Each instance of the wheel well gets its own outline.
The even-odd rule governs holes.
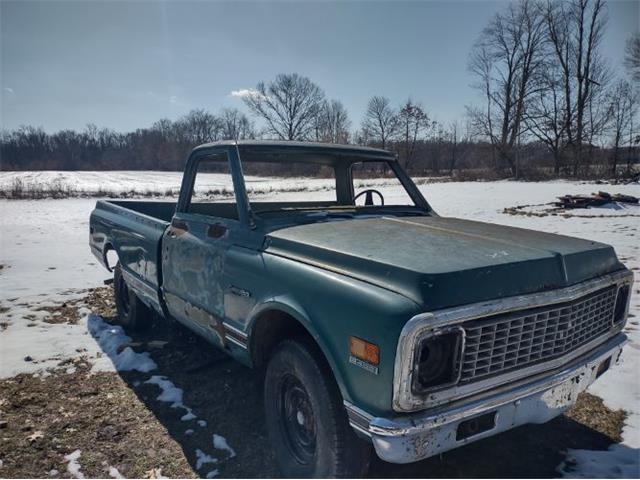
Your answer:
[[[324,357],[321,350],[309,332],[297,319],[290,315],[279,310],[271,310],[262,313],[256,320],[252,330],[250,343],[252,359],[254,366],[258,368],[264,368],[275,347],[283,340],[291,338],[303,338],[309,343],[316,347],[319,353]]]
[[[114,252],[115,256],[115,261],[116,265],[118,261],[118,254],[117,252],[111,243],[106,243],[103,250],[103,258],[104,264],[109,272],[112,272],[115,266],[115,264],[112,266],[109,261],[109,252]]]

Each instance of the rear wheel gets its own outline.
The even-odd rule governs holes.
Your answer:
[[[367,471],[371,446],[358,438],[349,424],[335,380],[320,353],[309,341],[286,340],[279,345],[268,364],[265,379],[265,402],[267,426],[277,461],[284,477],[360,477]]]
[[[129,288],[123,276],[119,262],[114,269],[114,293],[117,313],[118,323],[127,328],[134,330],[142,330],[148,327],[152,323],[153,313],[145,304],[141,302],[134,292]]]

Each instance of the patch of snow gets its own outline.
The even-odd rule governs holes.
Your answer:
[[[200,427],[205,427],[207,426],[207,422],[208,421],[200,419],[202,420],[198,420],[197,423]]]
[[[208,479],[211,479],[216,477],[219,475],[219,471],[220,470],[216,469],[212,471],[211,471],[206,474],[206,478]]]
[[[78,461],[81,455],[81,451],[79,449],[63,457],[68,462],[67,469],[68,473],[73,477],[79,479],[85,479],[84,475],[81,471],[81,467]]]
[[[185,435],[192,435],[194,432],[194,430],[192,429],[188,429],[184,431]]]
[[[148,352],[137,353],[129,346],[121,348],[132,340],[127,336],[121,326],[115,326],[106,322],[99,316],[92,314],[88,317],[87,327],[90,333],[95,339],[107,357],[113,364],[117,371],[130,371],[134,370],[142,372],[148,372],[157,368],[157,364],[152,360]],[[96,362],[96,369],[100,368]]]
[[[186,414],[181,417],[181,420],[185,421],[197,418],[197,416],[193,413],[192,409],[184,405],[183,400],[183,390],[175,386],[166,376],[155,375],[143,383],[156,384],[161,389],[161,393],[156,399],[163,402],[170,403],[171,408],[180,408],[186,411]]]
[[[631,448],[624,444],[614,444],[608,450],[600,451],[570,449],[564,462],[558,467],[557,471],[562,474],[564,478],[638,478],[640,474],[638,459],[640,452],[636,449]]]
[[[70,290],[81,290],[102,285],[104,279],[111,277],[110,273],[100,266],[88,247],[89,214],[95,205],[95,201],[78,199],[55,201],[0,201],[0,215],[3,231],[0,237],[0,264],[5,266],[0,275],[0,301],[31,296],[62,294]]]
[[[192,420],[197,418],[197,417],[193,412],[191,409],[186,409],[188,410],[186,414],[181,417],[182,422],[183,421],[187,421]]]
[[[118,470],[116,467],[110,466],[108,469],[108,473],[110,477],[120,479],[125,478]]]
[[[222,436],[213,433],[213,444],[215,449],[227,451],[229,454],[229,458],[232,458],[236,456],[236,452],[229,446],[226,439]]]
[[[198,449],[196,451],[196,470],[200,470],[204,464],[217,464],[218,462],[217,458],[216,458],[204,453],[202,450]]]

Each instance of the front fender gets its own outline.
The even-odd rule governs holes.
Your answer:
[[[242,266],[236,263],[233,270],[244,272],[242,287],[250,291],[253,306],[244,318],[244,331],[250,334],[257,318],[267,310],[280,310],[297,319],[316,341],[331,367],[344,399],[368,411],[380,415],[392,412],[393,378],[395,357],[398,339],[404,324],[419,311],[419,306],[405,297],[377,286],[317,267],[279,256],[263,252],[251,255],[247,253],[235,257],[236,262],[243,258]],[[380,361],[377,374],[349,362],[349,336],[355,336],[376,344],[380,349]]]

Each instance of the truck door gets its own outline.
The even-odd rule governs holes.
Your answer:
[[[169,313],[190,328],[197,331],[221,346],[225,346],[224,313],[224,294],[227,287],[224,283],[224,274],[226,255],[241,227],[235,202],[234,191],[227,154],[223,152],[196,159],[191,166],[192,172],[186,171],[182,187],[181,199],[172,221],[163,238],[162,256],[163,278],[163,292]]]

